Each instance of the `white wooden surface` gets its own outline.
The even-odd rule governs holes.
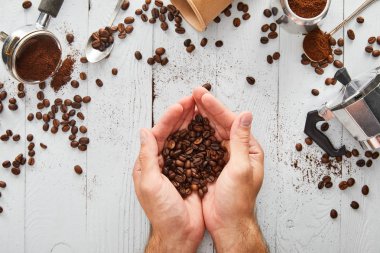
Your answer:
[[[316,189],[316,181],[329,171],[324,167],[306,159],[306,154],[318,159],[323,152],[315,146],[305,147],[302,154],[295,152],[294,145],[304,139],[303,129],[306,112],[319,107],[340,86],[330,87],[324,86],[324,78],[333,75],[335,68],[329,67],[323,77],[316,76],[311,68],[300,65],[302,36],[280,31],[280,38],[264,46],[259,43],[261,24],[272,22],[261,14],[270,4],[269,0],[255,1],[249,0],[251,19],[236,30],[232,25],[232,18],[238,15],[234,4],[232,17],[226,18],[223,14],[221,24],[211,24],[206,32],[198,33],[188,27],[186,35],[176,35],[172,29],[164,33],[157,25],[146,24],[137,19],[133,34],[123,41],[118,40],[110,58],[102,63],[91,65],[76,64],[75,79],[81,70],[87,72],[89,78],[77,90],[67,86],[57,94],[48,88],[45,92],[49,99],[89,94],[94,100],[84,109],[86,118],[83,124],[88,125],[91,142],[87,154],[72,150],[68,145],[67,137],[60,133],[55,136],[43,132],[38,122],[26,122],[25,115],[35,111],[37,87],[27,86],[27,98],[18,102],[19,110],[13,113],[6,109],[0,116],[0,134],[9,128],[23,136],[19,143],[0,143],[0,162],[26,152],[25,134],[35,134],[36,143],[43,142],[49,146],[44,152],[37,146],[37,163],[34,167],[26,166],[18,177],[13,176],[8,170],[1,168],[0,179],[7,181],[8,187],[1,191],[0,205],[5,209],[0,216],[0,252],[10,253],[133,252],[142,252],[149,234],[149,224],[134,194],[131,172],[138,149],[138,129],[149,126],[161,116],[167,107],[182,97],[191,93],[193,88],[206,82],[213,83],[213,94],[234,111],[251,110],[255,116],[254,132],[266,151],[265,181],[257,204],[260,225],[272,252],[380,252],[379,183],[380,175],[378,162],[370,169],[355,169],[355,160],[345,161],[341,167],[343,174],[340,178],[333,175],[334,189],[321,191]],[[58,18],[51,21],[51,28],[61,39],[65,53],[79,56],[89,33],[107,22],[115,0],[66,0]],[[345,64],[354,75],[379,65],[379,61],[365,54],[364,49],[368,36],[380,35],[379,2],[363,14],[366,20],[362,26],[354,22],[348,25],[356,31],[357,39],[352,43],[347,40],[343,57]],[[37,16],[38,1],[34,0],[32,9],[24,11],[21,6],[22,0],[0,0],[0,30],[10,31],[16,27],[33,22]],[[334,0],[323,29],[329,30],[360,4],[362,0]],[[337,145],[343,143],[352,148],[358,146],[338,122],[333,122],[329,134]],[[170,63],[164,67],[147,65],[145,61],[160,46],[166,47]],[[15,97],[17,82],[9,78],[4,67],[0,67],[0,81],[5,82],[7,91]],[[336,187],[338,181],[354,176],[358,183],[350,190],[341,193]],[[182,42],[190,37],[198,48],[190,55],[186,53]],[[213,252],[213,243],[207,234],[198,252]],[[271,65],[266,63],[266,55],[281,51],[281,60]],[[144,1],[132,1],[128,12],[121,12],[117,20],[121,21]],[[75,42],[69,48],[64,39],[66,31],[75,33]],[[370,195],[364,198],[359,191],[363,184],[370,185]],[[244,79],[250,74],[257,79],[256,86],[249,86]],[[81,164],[85,171],[80,177],[72,169],[75,164]],[[332,207],[338,210],[339,218],[332,221],[328,214]],[[362,205],[358,211],[351,210],[349,203],[355,199]],[[136,50],[142,51],[144,61],[137,62],[133,56]],[[200,48],[199,43],[204,36],[210,40],[207,48]],[[312,88],[319,88],[322,94],[315,98],[309,93]],[[215,49],[214,42],[219,39],[224,40],[224,47]],[[96,77],[104,80],[104,88],[95,85]],[[113,66],[119,69],[118,77],[110,75]],[[298,160],[298,169],[291,165]],[[343,35],[343,31],[335,37]]]

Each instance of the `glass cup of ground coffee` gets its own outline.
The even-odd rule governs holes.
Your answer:
[[[294,33],[302,34],[311,31],[321,24],[327,15],[332,0],[272,0],[272,10],[271,8],[272,15],[276,23],[280,25],[289,32]]]

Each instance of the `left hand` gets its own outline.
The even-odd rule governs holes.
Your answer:
[[[152,225],[152,233],[150,241],[147,246],[146,252],[195,252],[199,245],[204,235],[205,227],[203,218],[201,201],[197,194],[193,194],[184,199],[180,195],[167,177],[161,173],[162,169],[163,161],[161,154],[165,141],[169,135],[178,130],[186,127],[194,116],[195,106],[194,99],[190,96],[183,99],[177,104],[171,106],[156,126],[151,131],[146,129],[141,129],[141,149],[133,173],[136,194],[146,214]]]

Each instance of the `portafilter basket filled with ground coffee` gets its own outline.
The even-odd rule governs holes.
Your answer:
[[[0,32],[0,39],[3,43],[2,54],[2,59],[11,75],[19,81],[25,83],[29,83],[34,84],[42,82],[53,75],[59,67],[61,63],[61,58],[62,52],[60,43],[56,36],[51,32],[47,30],[50,19],[57,16],[64,0],[42,0],[38,9],[41,12],[35,24],[22,27],[13,32],[9,35],[4,32]]]
[[[324,107],[317,111],[312,111],[308,113],[305,128],[305,133],[310,137],[327,153],[332,157],[343,156],[346,152],[346,148],[335,149],[331,142],[322,132],[317,129],[317,123],[321,121],[327,121],[336,117],[351,134],[361,145],[366,150],[373,150],[380,149],[380,67],[379,67],[352,80],[345,68],[338,70],[335,77],[343,86],[338,96],[326,103]]]
[[[272,8],[270,11],[268,8],[267,12],[271,11],[273,13],[264,13],[264,15],[268,16],[273,16],[275,22],[285,28],[288,32],[301,34],[306,33],[314,29],[319,25],[321,25],[323,21],[327,15],[331,4],[331,0],[272,0],[271,4]]]

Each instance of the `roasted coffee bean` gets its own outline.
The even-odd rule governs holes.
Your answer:
[[[313,144],[313,140],[309,137],[308,136],[305,140],[305,143],[308,145],[312,145]]]
[[[339,189],[342,190],[346,190],[349,186],[347,182],[345,181],[343,181],[339,183]]]
[[[374,37],[370,37],[368,40],[369,45],[370,44],[374,44],[376,41],[376,37],[372,36]]]
[[[206,83],[202,85],[202,87],[209,91],[210,91],[212,87],[210,83]]]
[[[354,210],[355,208],[355,210],[359,208],[359,203],[355,201],[352,201],[350,205]]]
[[[224,44],[222,40],[219,40],[215,42],[215,46],[219,48],[223,46],[223,44]]]
[[[375,50],[372,52],[372,56],[375,57],[379,57],[380,55],[380,50]]]
[[[83,173],[83,168],[82,170],[81,166],[77,165],[74,166],[74,171],[79,175]]]
[[[360,16],[356,18],[357,23],[362,24],[364,23],[364,18],[361,16]]]
[[[271,32],[268,34],[268,38],[271,39],[276,39],[278,37],[278,33],[276,32]]]
[[[16,175],[16,176],[20,174],[21,172],[20,168],[12,168],[11,171],[12,174]]]
[[[367,167],[371,167],[373,163],[373,162],[370,158],[368,161],[367,159],[366,166]]]
[[[261,27],[261,31],[264,32],[268,32],[270,28],[270,25],[266,24],[265,24]]]
[[[267,63],[272,64],[273,62],[273,57],[270,55],[268,55],[267,58]]]
[[[314,89],[313,88],[311,92],[313,96],[319,96],[320,92],[318,91],[320,90]]]
[[[275,23],[271,23],[270,25],[270,29],[273,33],[274,32],[277,30],[277,24]]]
[[[176,27],[175,30],[176,33],[180,34],[184,34],[186,32],[185,28],[181,27]]]
[[[325,185],[326,188],[330,188],[334,185],[333,184],[330,180],[329,182],[326,182]]]
[[[339,38],[337,42],[337,43],[339,47],[343,47],[344,45],[344,39],[343,38]]]
[[[100,87],[104,86],[103,85],[103,81],[99,79],[95,79],[97,80],[95,81],[97,86]]]
[[[190,46],[191,42],[191,39],[186,39],[184,42],[184,46],[186,47]]]
[[[365,153],[365,157],[370,158],[372,158],[373,153],[370,151],[366,151]]]
[[[374,50],[372,46],[367,46],[366,45],[365,50],[367,53],[372,53]]]
[[[247,76],[249,77],[246,77],[246,81],[251,85],[254,85],[256,81],[254,77],[251,76]]]
[[[116,68],[112,68],[112,72],[111,70],[112,74],[113,75],[117,75],[118,73],[118,69]]]
[[[28,134],[27,137],[27,141],[31,142],[32,140],[33,142],[34,136],[32,134]]]
[[[7,160],[3,162],[2,165],[4,168],[9,168],[11,166],[11,162],[8,160]]]
[[[126,10],[129,8],[130,4],[129,0],[126,0],[122,3],[121,8],[121,9],[125,11]]]
[[[40,143],[40,147],[43,149],[47,149],[47,145],[46,145],[42,143]]]
[[[280,58],[280,53],[279,52],[275,52],[272,57],[273,57],[273,60],[279,60]]]
[[[345,155],[347,158],[351,158],[352,156],[352,152],[348,151],[346,151]]]
[[[90,102],[91,102],[91,97],[89,96],[84,96],[86,97],[83,97],[82,101],[84,101],[82,102],[86,104]]]
[[[332,219],[336,219],[338,216],[338,212],[334,209],[333,208],[330,212],[330,216]]]
[[[350,40],[355,40],[355,34],[353,30],[351,29],[350,28],[347,32],[347,35]]]
[[[349,178],[347,181],[347,185],[350,187],[352,187],[355,183],[355,179],[353,178]]]
[[[365,196],[369,194],[369,187],[366,185],[364,185],[361,190],[362,194],[365,195]]]
[[[325,184],[323,181],[320,181],[318,184],[318,189],[320,189],[320,190],[324,188]]]
[[[324,132],[326,132],[329,128],[329,124],[326,122],[324,122],[321,126],[321,130]]]
[[[186,48],[186,50],[188,53],[192,53],[195,49],[195,45],[192,44],[190,45]]]
[[[84,134],[87,133],[87,128],[84,126],[80,126],[79,131]]]
[[[301,143],[297,143],[295,147],[298,152],[301,152],[303,148]]]
[[[344,65],[341,61],[337,60],[334,61],[334,65],[336,68],[340,68],[339,69],[343,67]]]
[[[74,41],[74,35],[70,33],[69,32],[66,36],[66,39],[69,44],[72,44]]]
[[[80,72],[80,76],[79,76],[81,80],[86,80],[87,78],[87,74],[83,72]]]
[[[343,53],[342,49],[338,48],[337,47],[334,51],[334,54],[337,55],[342,55]]]
[[[361,159],[357,161],[356,164],[358,167],[364,167],[366,164],[365,160]]]
[[[378,160],[380,153],[379,155],[379,151],[378,153],[377,151],[372,154],[372,159],[376,160],[377,158]]]
[[[324,74],[324,70],[322,68],[318,67],[315,68],[315,73],[319,75],[323,75]]]
[[[376,41],[379,46],[380,44],[380,36],[378,36]]]
[[[262,37],[261,36],[260,41],[262,44],[267,44],[269,41],[268,37]]]
[[[336,39],[334,37],[330,36],[329,39],[329,43],[331,46],[335,46],[337,43]]]
[[[263,12],[264,16],[268,18],[270,18],[272,15],[272,11],[269,9],[265,9]]]
[[[250,19],[251,15],[249,13],[245,13],[242,15],[242,19],[246,21]]]
[[[28,160],[28,164],[29,166],[33,166],[35,163],[35,158],[34,157],[30,157]]]
[[[235,27],[239,27],[241,23],[241,20],[238,18],[234,18],[233,20],[233,24]]]
[[[43,91],[39,91],[38,93],[37,91],[37,99],[41,101],[44,99],[44,95]]]
[[[166,51],[165,48],[161,47],[157,48],[155,51],[156,55],[163,56],[161,55],[165,54]]]
[[[136,56],[134,57],[138,60],[141,60],[142,59],[142,55],[140,51],[136,51],[134,55]]]
[[[162,22],[160,26],[163,31],[169,30],[168,29],[169,27],[167,23],[166,22]]]
[[[164,57],[163,59],[162,57],[161,64],[163,66],[167,65],[169,61],[167,57]]]
[[[6,182],[2,181],[0,181],[0,188],[6,188],[7,185]]]
[[[22,137],[18,134],[17,134],[12,137],[13,141],[18,142],[21,138]]]
[[[85,57],[81,57],[80,60],[80,62],[84,64],[87,63],[88,63],[88,59]]]
[[[25,0],[22,4],[22,6],[24,9],[28,9],[32,6],[32,2],[28,0],[26,2]]]
[[[150,65],[154,65],[155,63],[155,62],[154,58],[150,57],[147,59],[147,63]]]
[[[358,150],[357,149],[353,149],[352,151],[352,155],[355,157],[358,157],[360,154]]]

